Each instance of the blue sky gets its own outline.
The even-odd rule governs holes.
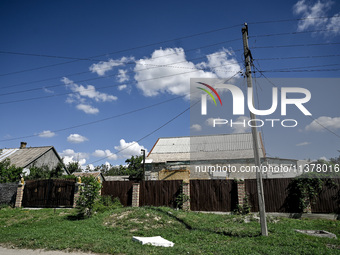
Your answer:
[[[290,117],[299,120],[299,126],[288,130],[263,128],[266,150],[270,156],[301,159],[338,156],[340,147],[340,104],[338,97],[340,90],[338,86],[340,52],[340,2],[327,1],[238,1],[231,3],[227,1],[146,1],[0,1],[0,30],[2,37],[0,44],[0,101],[1,105],[0,148],[15,148],[24,140],[31,146],[53,145],[67,162],[78,160],[84,165],[121,164],[131,155],[139,153],[141,148],[150,150],[159,137],[187,136],[195,133],[195,128],[190,127],[190,116],[188,111],[152,134],[157,129],[189,107],[190,103],[185,95],[189,92],[190,78],[228,78],[243,68],[241,27],[245,21],[249,24],[249,41],[255,66],[278,87],[287,78],[324,78],[310,84],[294,85],[308,88],[313,96],[307,106],[313,117],[330,131],[324,129],[311,119],[295,111],[290,112]],[[261,84],[258,89],[260,105],[264,107],[270,104],[268,97],[271,88]],[[134,111],[151,105],[155,106],[139,111]],[[238,132],[230,128],[225,133]],[[262,76],[257,72],[254,77]],[[123,152],[116,152],[127,147]]]

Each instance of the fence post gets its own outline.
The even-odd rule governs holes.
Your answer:
[[[21,207],[22,207],[23,194],[24,190],[25,182],[23,178],[20,179],[22,180],[20,180],[17,188],[17,192],[15,206],[16,208]]]
[[[139,203],[140,187],[140,183],[133,183],[132,199],[132,207],[139,207]]]
[[[74,196],[73,207],[74,208],[76,207],[78,198],[79,198],[80,194],[81,187],[85,184],[81,183],[81,178],[79,177],[78,176],[77,181],[75,184]]]
[[[245,193],[246,195],[245,187],[245,183],[244,179],[241,179],[236,181],[237,185],[238,202],[238,203],[241,207],[242,206],[244,205]]]
[[[183,210],[190,210],[190,183],[188,182],[183,182],[183,193],[188,199],[183,204]]]

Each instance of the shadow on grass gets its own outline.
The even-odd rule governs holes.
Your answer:
[[[69,215],[65,217],[67,220],[72,221],[77,221],[87,219],[83,214],[71,214],[73,215]]]
[[[194,227],[188,223],[183,220],[184,219],[179,218],[171,212],[169,211],[162,210],[161,208],[153,207],[149,207],[149,209],[156,211],[168,216],[173,219],[184,225],[186,229],[191,230],[189,231],[194,231],[194,230],[206,232],[220,235],[232,237],[256,237],[261,236],[261,233],[260,232],[256,233],[238,233],[231,231],[224,231],[226,230],[221,231],[204,228],[200,228]]]

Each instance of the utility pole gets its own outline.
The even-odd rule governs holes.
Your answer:
[[[263,236],[268,236],[265,207],[264,194],[263,190],[262,175],[261,163],[259,153],[259,146],[257,128],[256,129],[256,123],[251,126],[253,141],[253,148],[255,161],[255,165],[257,166],[256,176],[257,184],[258,197],[259,203],[260,218],[261,228],[261,232]],[[243,44],[244,50],[245,64],[246,68],[247,86],[248,88],[252,88],[251,62],[251,58],[252,58],[248,43],[248,26],[246,22],[245,25],[242,29]],[[256,115],[250,111],[250,119],[252,120],[256,119]],[[252,103],[254,106],[254,96],[252,99]]]
[[[143,154],[143,180],[145,180],[145,149],[141,149],[141,150]]]

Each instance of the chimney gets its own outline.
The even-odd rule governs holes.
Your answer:
[[[20,149],[22,149],[26,148],[27,143],[25,142],[21,142],[20,147]]]

